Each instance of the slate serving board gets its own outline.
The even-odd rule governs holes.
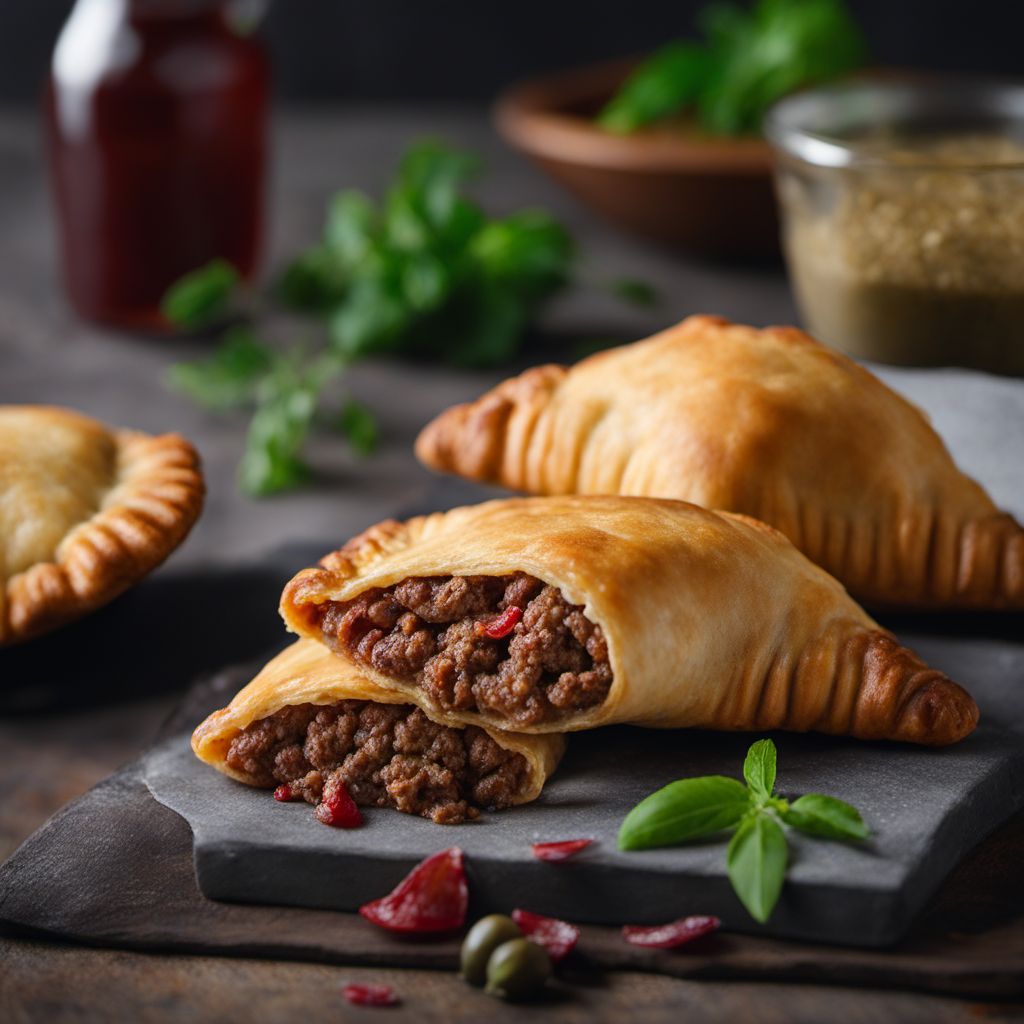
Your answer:
[[[861,845],[815,842],[791,833],[792,861],[783,895],[767,927],[757,928],[732,894],[724,869],[725,841],[712,841],[676,848],[622,853],[615,847],[616,830],[630,807],[651,791],[680,776],[736,773],[750,737],[701,733],[651,733],[621,727],[572,738],[566,760],[537,803],[484,817],[463,827],[445,827],[388,810],[368,810],[364,828],[343,832],[324,828],[304,804],[276,804],[268,792],[250,789],[212,772],[194,759],[183,736],[176,737],[147,756],[143,775],[154,797],[184,816],[193,829],[195,867],[201,892],[214,899],[350,910],[390,890],[418,860],[447,846],[458,845],[467,853],[473,895],[483,911],[510,910],[510,893],[536,911],[576,921],[611,924],[655,923],[694,912],[716,913],[728,928],[800,939],[876,946],[899,939],[938,884],[971,846],[1024,803],[1024,745],[1013,734],[986,728],[955,749],[942,752],[778,734],[781,792],[827,791],[858,806],[873,829],[873,840]],[[532,841],[593,836],[599,844],[566,866],[540,863],[529,854]]]
[[[458,964],[459,936],[411,943],[369,926],[355,914],[216,901],[203,898],[196,884],[190,827],[182,817],[153,799],[141,778],[142,763],[135,761],[60,811],[0,867],[0,934],[46,936],[116,948],[305,960],[350,965],[390,965],[453,970]],[[1018,875],[1024,850],[1024,814],[1019,814],[969,854],[926,907],[906,938],[884,950],[815,944],[721,931],[680,951],[643,950],[623,942],[617,928],[583,924],[579,948],[563,966],[562,974],[576,983],[599,984],[596,968],[652,971],[690,979],[755,979],[888,987],[1004,999],[1024,995],[1024,891]],[[202,681],[193,688],[162,731],[165,738],[180,733],[229,698],[251,670],[239,667]]]

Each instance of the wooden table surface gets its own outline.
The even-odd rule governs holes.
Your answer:
[[[413,461],[409,446],[417,428],[439,408],[477,393],[502,375],[372,363],[352,371],[352,388],[379,414],[384,434],[380,453],[356,464],[329,438],[314,444],[315,487],[273,500],[255,503],[238,496],[232,481],[245,421],[210,417],[165,390],[160,379],[170,362],[202,352],[201,344],[126,337],[80,324],[67,311],[55,278],[52,235],[37,126],[29,115],[2,114],[0,126],[0,402],[42,401],[71,405],[115,423],[153,430],[179,429],[199,444],[211,487],[205,515],[171,569],[217,561],[243,565],[288,540],[345,536],[417,499],[430,479]],[[622,1020],[931,1022],[1024,1019],[1024,1008],[918,994],[793,984],[691,982],[627,972],[557,992],[544,1005],[522,1008],[497,1004],[445,972],[347,969],[312,964],[129,953],[0,937],[0,1022],[364,1020],[373,1011],[350,1009],[338,992],[346,980],[388,981],[406,997],[404,1008],[384,1014],[387,1020]],[[316,237],[326,199],[336,187],[357,185],[378,193],[408,139],[435,133],[484,153],[491,170],[478,191],[490,208],[504,213],[526,205],[543,205],[562,217],[580,241],[586,278],[597,284],[625,275],[652,282],[663,296],[657,309],[641,311],[624,308],[595,287],[560,300],[544,319],[548,335],[578,341],[637,337],[692,312],[715,312],[756,323],[791,322],[795,315],[781,268],[728,268],[694,265],[619,237],[596,221],[496,140],[482,111],[401,108],[285,112],[278,118],[270,267]],[[144,749],[177,697],[140,695],[131,701],[69,713],[26,714],[0,721],[0,861],[62,805]]]

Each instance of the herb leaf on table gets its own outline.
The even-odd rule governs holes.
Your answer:
[[[248,324],[229,328],[211,357],[171,367],[169,385],[216,412],[248,407],[254,411],[239,472],[240,485],[252,495],[263,495],[297,486],[310,476],[302,454],[309,436],[321,421],[335,425],[358,454],[368,454],[377,444],[378,430],[371,410],[348,395],[338,411],[325,415],[324,410],[350,363],[377,353],[436,360],[459,366],[492,366],[514,357],[543,303],[570,284],[576,261],[575,246],[565,229],[543,210],[527,210],[492,219],[464,190],[481,169],[477,157],[430,140],[412,146],[401,160],[390,188],[379,202],[357,190],[342,190],[329,202],[321,239],[293,259],[278,277],[268,295],[239,295],[237,272],[219,259],[185,276],[168,291],[162,309],[170,322],[188,330],[207,328],[249,298]],[[272,301],[319,324],[317,343],[277,345],[259,337],[250,322]],[[642,284],[632,281],[618,293],[639,302],[651,298]]]
[[[788,856],[787,842],[783,830],[774,818],[765,814],[755,812],[746,816],[730,840],[727,852],[727,870],[733,889],[751,916],[761,924],[767,921],[779,897],[785,874]]]
[[[791,802],[774,795],[778,755],[773,740],[761,739],[750,746],[742,768],[746,785],[727,776],[706,776],[674,781],[644,799],[629,812],[620,827],[619,847],[625,851],[672,845],[735,828],[727,849],[727,871],[734,891],[753,918],[762,923],[768,921],[781,892],[788,861],[785,824],[816,838],[853,841],[865,839],[870,833],[856,808],[836,798],[819,794],[806,794]]]

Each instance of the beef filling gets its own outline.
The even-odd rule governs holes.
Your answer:
[[[438,823],[453,824],[477,817],[480,809],[509,807],[523,782],[528,768],[524,756],[504,749],[480,728],[453,729],[431,722],[418,707],[346,700],[326,706],[306,704],[285,708],[270,717],[254,722],[235,737],[227,753],[227,765],[264,787],[287,783],[292,798],[318,804],[326,787],[341,780],[357,805],[388,807],[429,818]]]
[[[581,606],[569,603],[559,589],[523,573],[498,577],[486,576],[409,578],[392,587],[373,589],[348,602],[327,602],[317,610],[324,639],[331,648],[394,678],[415,682],[445,709],[497,711],[514,727],[543,722],[600,704],[606,697],[613,679],[602,629],[585,617]]]

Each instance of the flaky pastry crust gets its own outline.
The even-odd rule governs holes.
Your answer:
[[[448,409],[423,430],[415,446],[420,460],[435,469],[538,494],[618,494],[676,498],[708,507],[748,514],[775,526],[809,557],[839,579],[859,599],[885,607],[1024,609],[1024,529],[1009,515],[999,510],[981,486],[961,472],[924,414],[859,365],[794,328],[753,329],[718,317],[696,316],[644,341],[600,353],[571,368],[543,365],[508,380],[475,401]]]
[[[236,736],[249,725],[286,707],[304,704],[324,705],[343,700],[360,700],[381,703],[416,703],[430,718],[435,717],[421,702],[375,684],[344,660],[336,657],[320,644],[310,640],[298,640],[275,657],[235,696],[227,707],[214,712],[195,729],[192,738],[192,748],[197,757],[238,781],[253,785],[255,781],[227,764],[228,749]],[[515,804],[530,802],[539,796],[547,779],[554,771],[564,750],[564,738],[559,735],[529,736],[515,733],[485,730],[500,747],[522,754],[528,766],[527,778],[514,799]]]
[[[110,429],[95,420],[63,408],[40,406],[0,406],[0,646],[16,643],[47,632],[105,604],[149,573],[184,539],[203,508],[204,487],[197,454],[185,439],[175,434],[154,436],[134,431]]]
[[[971,696],[880,628],[833,578],[807,560],[775,529],[743,515],[711,512],[679,501],[608,496],[505,499],[374,527],[292,579],[283,591],[281,612],[291,631],[321,640],[316,607],[326,601],[347,601],[372,588],[387,587],[409,577],[526,573],[556,587],[604,631],[613,677],[610,693],[601,705],[521,729],[525,732],[574,731],[620,722],[656,727],[702,727],[727,730],[789,729],[941,745],[961,739],[974,729],[979,714]],[[417,700],[438,721],[502,728],[505,719],[491,710],[447,711],[409,682],[360,665],[373,682]]]

